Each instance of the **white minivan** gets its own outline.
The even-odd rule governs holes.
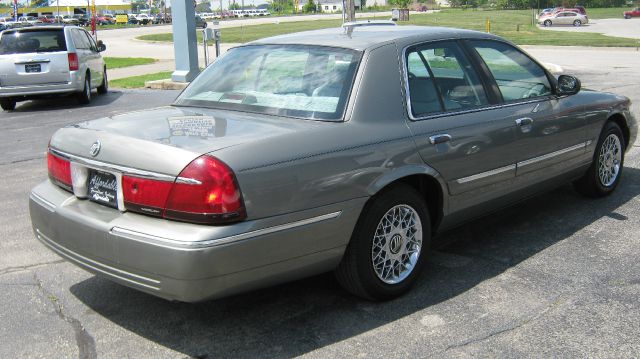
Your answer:
[[[85,104],[91,102],[91,91],[95,88],[100,95],[108,92],[108,83],[106,65],[100,53],[107,48],[101,41],[96,42],[88,32],[76,26],[47,26],[43,27],[17,28],[3,31],[0,36],[0,104],[3,109],[9,111],[14,109],[17,102],[45,96],[60,94],[74,94],[80,103]]]

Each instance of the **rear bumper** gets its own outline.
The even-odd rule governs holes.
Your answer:
[[[358,216],[366,199],[358,199],[305,211],[225,226],[205,226],[169,221],[116,210],[77,198],[47,181],[34,188],[30,196],[30,212],[33,229],[37,239],[60,256],[89,271],[119,283],[166,299],[193,302],[216,298],[317,274],[334,269],[341,259]]]
[[[70,93],[83,91],[84,83],[82,77],[79,72],[73,71],[70,74],[69,81],[60,83],[39,84],[33,85],[0,86],[0,97],[6,97],[35,96]]]

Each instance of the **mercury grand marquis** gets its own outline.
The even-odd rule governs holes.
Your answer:
[[[102,118],[60,128],[51,138],[47,154],[49,178],[34,188],[30,195],[30,214],[36,238],[57,254],[82,268],[122,284],[166,299],[191,302],[217,298],[333,270],[339,282],[351,293],[372,300],[387,300],[407,292],[420,274],[435,234],[568,181],[580,192],[595,198],[613,193],[622,176],[625,150],[636,140],[637,126],[627,97],[583,89],[573,75],[552,76],[544,67],[512,43],[491,34],[445,28],[405,26],[349,26],[266,38],[234,48],[202,72],[170,106]]]

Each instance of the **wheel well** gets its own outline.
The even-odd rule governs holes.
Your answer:
[[[442,189],[438,181],[434,178],[428,175],[412,175],[398,179],[384,187],[378,194],[388,189],[397,184],[402,183],[412,187],[421,194],[427,205],[430,217],[432,232],[435,233],[443,216],[443,198]]]
[[[608,121],[612,121],[618,125],[621,129],[623,133],[625,144],[625,148],[629,145],[630,135],[630,131],[627,125],[626,119],[625,118],[622,114],[618,113],[613,115],[608,119]]]

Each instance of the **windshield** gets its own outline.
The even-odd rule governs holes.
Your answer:
[[[48,52],[67,51],[63,29],[50,29],[52,30],[28,31],[19,31],[3,32],[0,41],[0,55],[15,54],[42,52]]]
[[[236,48],[231,50],[199,75],[177,100],[175,105],[198,106],[261,113],[309,119],[341,120],[346,102],[350,91],[360,56],[359,52],[351,50],[317,46],[287,45],[254,45]]]

